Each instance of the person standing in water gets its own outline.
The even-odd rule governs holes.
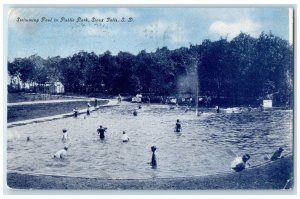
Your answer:
[[[248,111],[251,112],[252,108],[249,104],[248,109]]]
[[[179,119],[177,119],[177,121],[175,125],[175,132],[181,132],[181,123]]]
[[[103,140],[105,137],[105,132],[107,129],[108,128],[103,128],[103,127],[101,124],[99,129],[97,129],[97,131],[101,140]]]
[[[137,111],[138,110],[134,109],[133,114],[135,116],[137,116]]]
[[[124,142],[128,142],[129,141],[129,137],[127,135],[125,131],[123,131],[122,141]]]
[[[220,113],[220,109],[219,106],[216,106],[216,112],[219,113]]]
[[[118,98],[118,103],[121,103],[122,99],[120,94],[119,93],[117,100]]]
[[[69,138],[69,137],[66,129],[64,129],[62,130],[63,134],[62,141],[65,142],[70,139]]]
[[[156,147],[154,146],[151,147],[152,155],[152,156],[150,164],[152,167],[152,168],[156,168],[157,166],[157,162],[155,153],[156,149]]]
[[[90,106],[91,106],[89,102],[87,104],[87,116],[91,115],[90,114]]]

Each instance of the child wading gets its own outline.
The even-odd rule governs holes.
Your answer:
[[[134,116],[138,116],[136,115],[138,114],[136,110],[134,110],[133,113]]]
[[[53,157],[56,158],[60,159],[64,159],[65,158],[67,154],[68,146],[65,146],[64,149],[60,150],[55,153]]]
[[[129,137],[127,135],[125,131],[123,131],[122,141],[124,142],[128,142],[129,141]]]
[[[70,139],[69,138],[69,137],[66,129],[64,129],[62,130],[63,134],[62,141],[65,142]]]

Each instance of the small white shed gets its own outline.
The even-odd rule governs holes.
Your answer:
[[[58,93],[56,94],[60,93],[64,93],[64,86],[61,82],[57,81],[53,83],[50,85],[50,93]]]
[[[263,100],[263,107],[266,108],[272,108],[272,100]]]

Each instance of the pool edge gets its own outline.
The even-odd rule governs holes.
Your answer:
[[[285,187],[290,190],[294,190],[293,181],[287,185],[287,181],[294,178],[294,165],[293,156],[288,156],[282,159],[250,169],[245,170],[241,172],[224,173],[204,176],[164,178],[140,179],[107,179],[95,178],[73,177],[42,175],[39,176],[15,173],[7,173],[7,185],[11,190],[25,189],[42,190],[40,189],[51,190],[115,190],[281,190]]]

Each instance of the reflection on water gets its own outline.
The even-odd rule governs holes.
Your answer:
[[[234,158],[228,153],[228,149],[238,154],[248,153],[251,155],[250,164],[255,165],[262,163],[266,155],[271,154],[280,146],[285,148],[284,154],[292,152],[293,145],[292,111],[277,110],[259,111],[240,113],[223,113],[217,114],[212,110],[207,109],[199,118],[192,112],[185,113],[183,109],[171,110],[165,105],[144,105],[135,118],[132,114],[133,109],[138,108],[136,104],[123,103],[120,107],[104,108],[92,113],[86,120],[83,115],[76,119],[70,118],[9,128],[7,146],[8,171],[14,171],[25,173],[71,176],[130,179],[139,178],[174,177],[204,175],[230,171],[230,163]],[[70,137],[68,155],[65,160],[56,160],[52,158],[54,153],[63,148],[65,144],[61,141],[63,128],[67,129]],[[157,147],[156,155],[158,164],[157,169],[151,169],[149,163],[151,159],[151,152],[150,148],[153,144]],[[96,131],[100,124],[108,128],[105,140],[100,141]],[[173,131],[177,119],[181,119],[183,130],[180,134]],[[127,143],[122,143],[122,133],[124,129],[127,133],[131,141]],[[31,141],[26,141],[27,136],[31,137]]]

